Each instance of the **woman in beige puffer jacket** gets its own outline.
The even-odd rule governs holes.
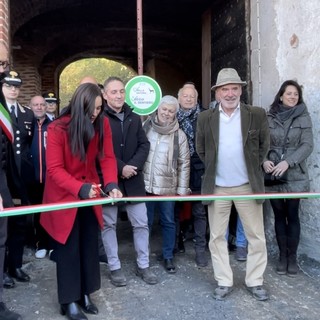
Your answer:
[[[150,149],[148,157],[143,170],[146,192],[150,195],[156,196],[183,195],[189,194],[190,159],[188,142],[185,133],[180,129],[176,116],[179,106],[177,99],[172,96],[164,96],[160,102],[157,112],[149,117],[144,124],[144,128],[148,139],[150,143]],[[162,253],[164,261],[164,265],[167,272],[172,273],[177,272],[173,263],[173,252],[175,240],[174,201],[147,201],[147,206],[149,230],[151,231],[156,205],[159,212],[163,238]]]

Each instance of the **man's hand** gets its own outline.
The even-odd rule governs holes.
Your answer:
[[[122,198],[122,196],[123,196],[121,191],[115,188],[116,189],[112,189],[109,193],[109,196],[112,198]]]
[[[134,176],[137,175],[137,167],[130,165],[125,165],[122,170],[122,178],[129,179]]]

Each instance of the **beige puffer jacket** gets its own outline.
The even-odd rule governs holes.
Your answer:
[[[146,128],[147,137],[150,143],[150,149],[148,157],[143,170],[146,192],[158,195],[184,195],[189,194],[190,159],[188,142],[185,133],[180,129],[177,120],[169,126],[159,128],[153,121],[148,129]],[[172,161],[172,151],[174,148],[174,132],[178,130],[178,143],[177,162]]]

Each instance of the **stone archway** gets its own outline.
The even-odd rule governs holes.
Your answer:
[[[11,37],[13,68],[20,72],[25,84],[21,93],[21,100],[28,101],[31,95],[50,90],[57,91],[59,75],[63,67],[74,59],[100,56],[127,64],[137,71],[136,3],[132,0],[111,1],[93,0],[46,1],[36,0],[10,0]],[[248,51],[248,31],[244,22],[247,18],[247,0],[238,1],[206,0],[164,0],[160,2],[143,1],[144,48],[144,73],[155,77],[166,94],[176,94],[180,86],[186,81],[195,82],[199,92],[205,94],[204,101],[210,101],[210,85],[218,70],[227,63],[237,67],[241,64],[240,72],[244,78],[249,74],[248,55],[242,53]],[[244,35],[242,41],[230,35],[235,32],[234,23],[239,34],[243,31]],[[229,40],[227,45],[220,41],[220,31],[224,32]],[[239,52],[247,58],[244,62],[238,60]],[[221,50],[217,53],[214,43],[218,43]],[[229,55],[225,55],[225,50],[233,50]],[[236,40],[234,48],[229,45]],[[206,41],[202,36],[207,33]],[[207,44],[211,38],[211,46]],[[232,55],[233,59],[227,61]],[[203,50],[207,55],[202,55]]]

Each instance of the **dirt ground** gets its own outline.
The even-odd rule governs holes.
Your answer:
[[[122,263],[122,267],[128,282],[126,287],[117,288],[112,285],[109,279],[109,271],[106,264],[101,264],[102,288],[92,296],[99,309],[99,315],[87,315],[90,320],[161,320],[170,319],[179,320],[209,320],[221,319],[232,320],[236,319],[245,320],[277,320],[318,320],[320,316],[320,264],[303,256],[299,257],[300,272],[296,278],[291,278],[285,275],[281,276],[275,272],[276,257],[270,255],[267,269],[265,275],[265,284],[270,293],[270,300],[263,302],[256,301],[246,290],[244,284],[245,262],[237,262],[231,252],[230,259],[234,275],[234,290],[225,301],[214,301],[213,296],[213,291],[216,286],[211,263],[208,267],[199,269],[194,262],[194,255],[193,244],[191,240],[185,242],[186,253],[176,255],[175,260],[178,270],[176,274],[172,275],[166,273],[161,263],[156,260],[156,253],[161,247],[161,239],[159,230],[153,235],[151,245],[151,267],[158,277],[159,283],[153,286],[148,285],[135,275],[135,256],[132,239],[130,224],[124,221],[119,221],[118,229],[119,237],[119,253]],[[22,315],[24,320],[67,319],[59,314],[59,306],[57,302],[55,270],[55,263],[46,258],[39,260],[35,258],[33,250],[25,249],[24,263],[23,269],[32,277],[30,283],[16,283],[16,287],[12,289],[5,289],[4,295],[7,305]]]

